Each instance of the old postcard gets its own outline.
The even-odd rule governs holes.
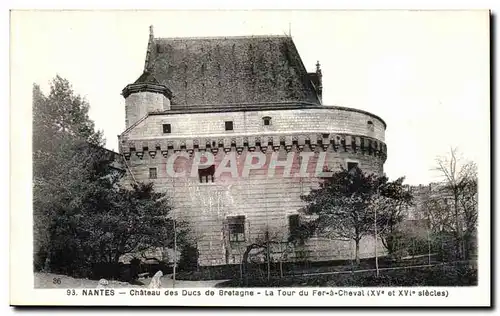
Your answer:
[[[490,12],[485,11],[32,11],[11,11],[11,199],[10,305],[290,306],[491,306],[490,226]]]

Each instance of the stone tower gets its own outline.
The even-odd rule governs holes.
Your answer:
[[[285,241],[294,224],[301,219],[300,208],[304,206],[301,196],[318,185],[319,179],[312,176],[315,163],[331,169],[359,167],[366,171],[383,174],[383,165],[387,157],[387,149],[384,142],[386,123],[378,116],[361,110],[322,104],[322,73],[318,61],[315,71],[308,73],[290,36],[264,36],[189,38],[154,38],[151,29],[143,75],[133,84],[129,85],[123,90],[126,106],[127,129],[119,136],[120,152],[126,158],[129,169],[129,181],[153,181],[158,190],[164,190],[171,198],[177,216],[190,223],[200,255],[199,265],[213,265],[239,263],[247,245],[261,236],[265,230],[272,231],[273,238]],[[352,246],[349,242],[312,238],[300,251],[301,256],[305,254],[311,260],[349,259],[353,255]],[[195,177],[173,177],[169,175],[169,163],[174,163],[174,169],[192,171],[193,161],[206,153],[212,154],[214,159],[211,166],[198,172]],[[246,160],[256,152],[264,153],[266,158],[246,176],[241,176]],[[368,237],[361,241],[360,254],[366,257],[373,257],[374,241]],[[280,163],[269,174],[270,162],[274,157],[283,162],[290,159],[292,177],[285,176],[285,167]],[[213,172],[229,161],[237,165],[237,174]],[[298,249],[287,255],[287,260],[300,260]],[[285,255],[275,248],[272,253],[277,256]]]

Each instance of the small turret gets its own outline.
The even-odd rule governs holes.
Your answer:
[[[152,24],[149,28],[149,38],[143,74],[133,83],[128,85],[122,90],[122,94],[125,99],[126,115],[126,129],[151,112],[159,112],[170,109],[172,94],[171,90],[166,86],[160,83],[153,75],[153,65],[152,61],[154,57],[155,40],[153,28]]]
[[[122,94],[125,99],[126,115],[126,129],[150,112],[159,112],[170,109],[172,93],[169,88],[164,85],[159,83],[151,73],[145,71],[133,84],[129,84],[122,90]]]
[[[319,61],[316,64],[316,71],[314,72],[308,73],[308,75],[309,79],[310,79],[320,103],[322,103],[322,74]]]

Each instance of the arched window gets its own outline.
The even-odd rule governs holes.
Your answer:
[[[271,117],[267,116],[262,118],[263,120],[263,125],[266,126],[270,126],[271,124]]]

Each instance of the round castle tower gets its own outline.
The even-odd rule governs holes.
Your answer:
[[[269,170],[272,157],[280,161],[291,160],[291,174],[304,173],[313,174],[318,163],[329,169],[351,168],[357,166],[368,172],[383,173],[383,165],[387,157],[387,148],[384,142],[386,123],[377,116],[361,110],[322,104],[322,75],[319,62],[314,73],[307,72],[290,37],[282,36],[210,38],[154,38],[151,29],[144,73],[135,83],[127,86],[122,92],[125,98],[127,130],[119,136],[120,152],[126,157],[131,181],[153,181],[157,189],[168,193],[178,216],[191,224],[200,256],[199,265],[212,265],[240,263],[246,245],[261,237],[265,230],[272,230],[279,240],[285,240],[293,222],[304,204],[301,197],[319,184],[319,179],[311,176],[284,176],[284,166],[277,166],[270,177]],[[352,255],[352,244],[318,238],[308,242],[301,251],[312,260],[350,259]],[[210,152],[214,157],[213,165],[216,169],[232,155],[238,168],[237,176],[228,173],[216,174],[211,167],[200,172],[195,177],[172,178],[168,172],[168,164],[174,162],[174,169],[191,171],[195,154]],[[267,157],[262,165],[251,170],[247,177],[241,176],[248,155],[260,151]],[[373,256],[374,242],[368,238],[361,242],[360,253],[363,258]],[[296,251],[286,260],[300,260]],[[303,164],[304,158],[311,162],[304,169]],[[183,154],[183,158],[172,160],[176,155]],[[282,255],[276,248],[276,256]]]

